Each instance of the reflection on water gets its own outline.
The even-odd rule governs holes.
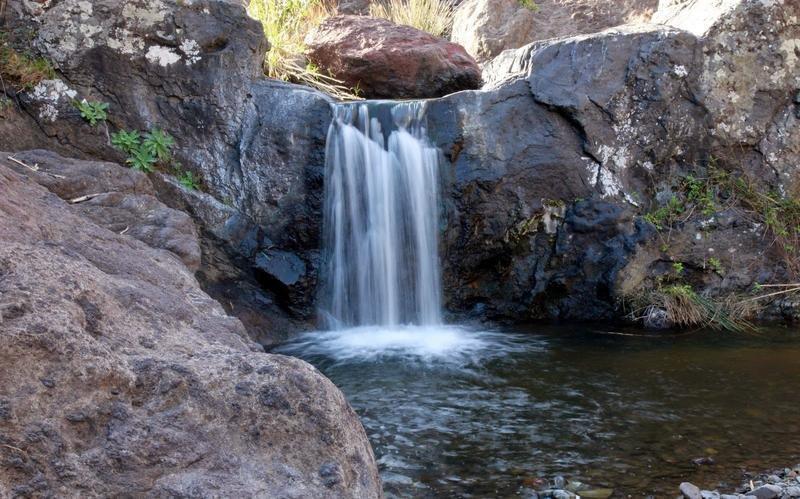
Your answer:
[[[737,336],[709,331],[677,336],[612,335],[601,329],[537,327],[502,334],[473,332],[460,328],[397,329],[382,336],[380,330],[312,334],[280,348],[283,352],[300,356],[318,367],[344,391],[365,426],[378,458],[388,496],[514,496],[537,479],[561,474],[595,486],[615,487],[618,495],[674,497],[678,482],[688,480],[707,488],[739,484],[743,469],[754,471],[800,462],[800,334],[778,331],[759,336]],[[696,466],[691,460],[711,456],[715,464]],[[413,333],[430,336],[429,340],[418,342]]]

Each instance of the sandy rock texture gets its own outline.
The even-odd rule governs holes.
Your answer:
[[[187,257],[160,238],[116,232],[122,210],[139,218],[148,187],[144,176],[106,163],[88,163],[79,175],[79,163],[38,152],[18,156],[29,161],[40,159],[38,173],[8,161],[4,152],[0,157],[0,377],[0,496],[303,497],[380,497],[381,491],[374,458],[362,426],[339,390],[313,367],[296,359],[266,354],[248,337],[240,321],[226,314],[220,305],[203,292],[183,260]],[[72,205],[52,192],[69,198],[91,183],[92,189],[116,189],[117,194]],[[185,228],[174,236],[191,238],[192,231]],[[69,176],[67,182],[51,175]],[[155,205],[156,212],[170,209]]]

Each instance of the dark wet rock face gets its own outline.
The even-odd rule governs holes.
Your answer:
[[[44,175],[76,172],[80,162],[65,161],[61,169],[53,156],[39,155],[49,162],[35,173],[0,159],[0,347],[5,359],[0,365],[0,496],[161,496],[314,497],[325,496],[380,497],[380,484],[372,452],[361,425],[341,393],[314,368],[297,359],[265,354],[247,335],[244,327],[203,291],[174,249],[106,228],[106,217],[116,220],[120,210],[137,211],[137,203],[99,204],[89,210],[80,203],[71,205],[35,183]],[[128,185],[141,192],[125,192],[125,196],[148,196],[148,179],[111,164],[93,163],[85,167],[98,173],[105,189]],[[69,180],[52,192],[76,194]]]
[[[362,16],[331,16],[307,36],[308,59],[343,82],[346,86],[359,89],[365,98],[382,98],[401,99],[438,97],[462,90],[479,88],[481,81],[480,70],[475,61],[461,46],[408,26],[397,25],[387,20]]]
[[[675,66],[693,67],[696,48],[695,38],[673,30],[638,31],[634,30],[561,41],[537,47],[530,55],[534,70],[527,79],[518,79],[479,94],[458,94],[431,104],[431,129],[452,165],[452,198],[445,240],[445,270],[450,308],[501,318],[554,318],[595,319],[615,317],[617,276],[640,243],[654,236],[653,231],[635,219],[638,201],[631,196],[629,186],[646,187],[649,177],[648,165],[659,164],[664,176],[677,161],[693,161],[703,148],[703,113],[692,100],[685,74],[674,75]]]
[[[241,279],[254,281],[254,257],[260,249],[274,248],[293,253],[313,270],[320,229],[325,136],[330,118],[329,99],[307,88],[265,80],[262,76],[263,55],[268,46],[258,23],[247,16],[240,2],[209,0],[186,2],[158,0],[84,2],[76,0],[42,3],[13,0],[7,3],[6,16],[12,41],[21,47],[32,47],[56,66],[58,76],[16,96],[19,105],[7,110],[8,118],[0,120],[0,149],[15,150],[46,148],[72,157],[100,158],[122,163],[126,157],[110,146],[107,133],[122,129],[143,131],[159,127],[175,138],[175,158],[184,169],[196,172],[214,201],[192,203],[190,213],[201,228],[200,235],[210,234],[226,243],[227,259],[238,261],[236,274],[222,276],[224,268],[204,269],[229,283]],[[83,99],[109,103],[108,121],[93,128],[82,119],[71,101]],[[314,275],[304,280],[303,298],[288,310],[294,319],[313,319]],[[187,209],[185,195],[158,188],[161,200],[175,209]],[[283,289],[265,289],[263,299],[274,300],[270,295]],[[250,314],[250,304],[236,309]]]
[[[680,189],[679,180],[690,174],[705,179],[710,165],[753,178],[760,189],[790,191],[798,176],[789,165],[800,160],[792,99],[800,79],[791,50],[778,57],[770,47],[791,46],[798,33],[789,18],[798,14],[796,4],[767,6],[743,0],[740,5],[700,16],[707,24],[697,33],[666,26],[623,27],[594,35],[538,43],[503,54],[485,68],[484,76],[490,83],[481,93],[462,93],[431,102],[429,109],[430,131],[449,163],[445,180],[449,197],[445,202],[446,227],[442,244],[448,309],[497,319],[572,318],[596,319],[620,317],[622,298],[654,290],[658,276],[669,272],[673,262],[684,262],[689,280],[697,291],[713,295],[747,290],[757,282],[777,281],[787,272],[782,261],[749,216],[720,209],[712,216],[687,211],[670,234],[669,245],[642,216],[659,208]],[[724,278],[707,269],[711,258],[718,258],[728,270]],[[769,32],[767,42],[743,34]],[[787,306],[777,303],[771,309],[785,316]],[[758,67],[770,67],[767,79]]]

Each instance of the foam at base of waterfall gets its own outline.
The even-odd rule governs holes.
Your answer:
[[[451,362],[461,364],[479,362],[502,355],[517,348],[512,335],[486,331],[474,330],[459,326],[362,326],[345,329],[304,333],[279,349],[278,353],[299,354],[306,356],[324,356],[337,362],[348,361],[371,361],[379,359],[396,358],[427,362],[446,363]]]

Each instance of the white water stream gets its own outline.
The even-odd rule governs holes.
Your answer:
[[[438,251],[439,211],[439,152],[427,137],[424,102],[403,102],[373,101],[363,103],[337,104],[327,138],[324,221],[324,250],[320,309],[327,332],[315,333],[301,339],[306,350],[324,350],[340,360],[392,356],[465,361],[488,347],[489,339],[460,327],[443,325],[441,310],[441,281]]]
[[[376,102],[359,104],[339,104],[334,107],[334,120],[328,133],[326,159],[326,179],[323,286],[322,309],[328,328],[335,329],[360,326],[441,325],[441,291],[438,255],[438,150],[428,142],[424,120],[425,104],[418,102],[400,103]]]

